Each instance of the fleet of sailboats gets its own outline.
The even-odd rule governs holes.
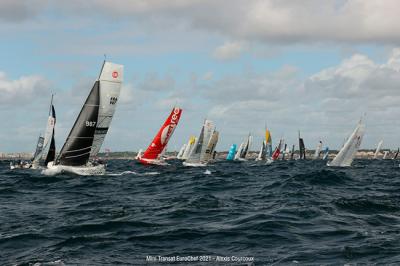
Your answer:
[[[118,64],[104,61],[99,77],[94,83],[81,110],[74,123],[68,136],[57,157],[56,153],[55,136],[56,114],[53,102],[53,94],[50,101],[49,115],[45,132],[39,136],[31,163],[10,164],[10,169],[21,168],[44,169],[42,173],[51,175],[65,172],[80,175],[101,175],[105,173],[106,164],[97,158],[112,121],[120,94],[123,77],[123,66]],[[198,137],[191,136],[188,142],[183,144],[176,156],[166,157],[167,145],[179,122],[183,110],[178,107],[174,107],[154,138],[145,151],[140,150],[135,158],[142,164],[167,165],[166,161],[170,158],[175,158],[183,161],[184,166],[205,166],[216,158],[216,148],[219,138],[219,133],[211,120],[205,120]],[[299,148],[297,152],[294,145],[290,148],[282,137],[273,152],[272,147],[272,139],[270,130],[266,128],[265,135],[255,160],[270,163],[277,160],[294,160],[297,153],[297,159],[306,160],[306,148],[299,130],[298,135]],[[361,144],[365,129],[361,119],[350,136],[346,139],[341,149],[327,165],[335,167],[347,167],[351,165]],[[232,161],[244,161],[253,156],[249,156],[253,140],[253,136],[249,133],[246,139],[238,146],[232,143],[225,160]],[[329,150],[327,146],[323,151],[323,144],[320,140],[311,156],[314,160],[318,159],[327,160],[329,156]],[[377,159],[381,151],[383,139],[378,144],[372,159]],[[398,148],[392,159],[397,159],[400,152],[400,148]],[[383,160],[388,157],[389,151],[385,150]]]

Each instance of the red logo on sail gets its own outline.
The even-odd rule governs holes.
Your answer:
[[[117,73],[119,72],[115,71],[112,73],[112,77],[115,78],[117,78],[119,74]]]

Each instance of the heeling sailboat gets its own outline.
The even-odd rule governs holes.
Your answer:
[[[186,160],[189,156],[191,152],[193,149],[194,145],[196,142],[196,137],[194,136],[192,136],[190,137],[185,149],[181,158],[182,160]]]
[[[265,160],[268,158],[271,158],[272,154],[272,140],[270,132],[267,128],[265,134],[265,139],[262,143],[262,145],[259,153],[257,159],[256,157],[256,161]]]
[[[195,167],[202,166],[206,166],[207,162],[208,161],[203,161],[201,160],[205,158],[204,155],[206,150],[212,134],[212,132],[214,128],[213,122],[209,120],[205,120],[204,124],[203,125],[199,136],[194,144],[193,148],[185,162],[183,162],[184,167],[185,166],[191,166]]]
[[[273,153],[271,159],[274,161],[278,159],[280,155],[282,146],[282,142],[283,140],[281,139],[278,144]]]
[[[49,163],[48,169],[44,170],[43,174],[56,174],[66,172],[82,175],[100,175],[105,173],[105,165],[89,161],[90,157],[94,157],[100,149],[112,119],[119,96],[120,91],[123,78],[123,67],[124,66],[104,61],[99,77],[95,82],[70,132],[54,164]]]
[[[258,161],[261,161],[266,159],[266,141],[263,141],[262,144],[260,151],[256,159],[254,160]]]
[[[361,144],[363,136],[365,131],[365,127],[361,120],[360,121],[357,126],[354,130],[353,132],[347,140],[344,145],[339,152],[332,161],[327,163],[328,166],[345,167],[351,166],[351,165],[356,154]]]
[[[299,159],[306,159],[306,154],[304,142],[303,138],[301,138],[300,134],[300,130],[298,133],[299,143],[299,149],[300,155]]]
[[[319,141],[319,142],[316,148],[313,159],[316,160],[314,159],[318,159],[320,158],[320,154],[322,149],[322,141]]]
[[[381,148],[383,144],[383,140],[381,140],[378,144],[374,154],[373,159],[377,159],[378,156],[380,152]]]
[[[400,152],[400,148],[398,148],[393,158],[393,160],[396,160],[397,159]]]
[[[185,142],[179,151],[177,155],[177,159],[182,159],[184,153],[187,146],[187,145]]]
[[[164,165],[168,164],[162,159],[161,155],[165,149],[180,119],[183,110],[178,107],[174,107],[166,120],[149,146],[141,157],[139,157],[139,162],[143,164],[149,164]]]
[[[232,144],[232,146],[231,146],[227,155],[227,156],[226,160],[230,161],[234,160],[235,155],[237,151],[237,146],[236,144]]]
[[[243,142],[239,148],[235,157],[235,160],[245,161],[246,159],[246,157],[250,149],[252,142],[252,136],[249,132],[249,134],[245,142]]]
[[[46,129],[43,141],[43,147],[40,153],[35,156],[32,163],[32,168],[46,167],[48,163],[54,161],[55,159],[56,154],[55,137],[55,132],[56,116],[55,109],[53,103],[53,96],[52,94],[51,101],[49,111],[49,115]]]
[[[322,160],[326,160],[328,158],[329,154],[329,147],[325,147],[324,156],[323,154]]]
[[[215,148],[218,142],[219,138],[219,132],[215,130],[212,133],[206,149],[203,157],[202,161],[208,162],[212,159],[214,159],[214,154]]]

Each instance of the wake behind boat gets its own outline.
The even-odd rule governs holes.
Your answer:
[[[99,151],[110,126],[119,96],[123,77],[123,66],[105,61],[99,76],[89,94],[64,144],[58,157],[55,162],[49,163],[47,168],[41,172],[44,174],[53,175],[65,172],[80,175],[101,175],[105,173],[106,165],[93,160]]]
[[[162,156],[165,150],[169,140],[178,124],[183,110],[178,107],[174,107],[168,117],[151,143],[146,150],[143,155],[137,156],[140,163],[145,164],[164,165],[168,165],[165,161]]]

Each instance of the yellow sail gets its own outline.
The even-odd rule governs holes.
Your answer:
[[[265,132],[266,136],[265,134],[266,140],[267,145],[268,143],[272,143],[272,140],[270,131],[267,129],[266,130],[266,134]]]
[[[195,136],[191,136],[189,142],[190,145],[193,145],[195,143],[196,137]]]

